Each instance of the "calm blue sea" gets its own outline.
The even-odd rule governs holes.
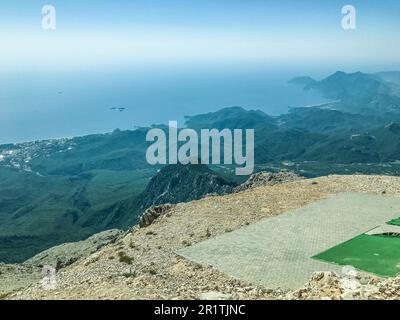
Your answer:
[[[125,129],[132,129],[136,126],[144,126],[153,124],[166,123],[170,120],[177,120],[182,127],[184,115],[192,115],[215,111],[224,107],[241,106],[247,109],[259,109],[271,115],[275,115],[287,112],[289,106],[304,106],[325,102],[318,94],[304,92],[301,88],[287,84],[289,79],[307,73],[270,71],[262,68],[236,68],[214,69],[188,67],[181,69],[168,68],[157,70],[134,70],[50,72],[25,72],[0,74],[0,143],[18,142],[39,139],[67,137],[112,131],[116,128]],[[123,107],[126,111],[109,110],[113,107]]]

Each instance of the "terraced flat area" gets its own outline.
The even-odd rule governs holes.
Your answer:
[[[400,210],[400,197],[394,196],[373,195],[362,193],[341,193],[275,217],[264,219],[254,224],[180,250],[178,254],[194,262],[204,265],[212,265],[219,270],[242,280],[269,288],[295,289],[304,284],[314,271],[341,271],[341,266],[317,260],[312,257],[342,243],[350,240],[399,216]]]

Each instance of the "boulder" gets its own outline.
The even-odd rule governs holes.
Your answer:
[[[175,207],[175,205],[171,204],[162,204],[164,205],[155,206],[148,208],[144,213],[140,219],[139,225],[142,229],[143,228],[150,226],[156,219],[170,211],[171,209]]]
[[[302,177],[292,172],[288,172],[284,171],[275,173],[268,172],[262,171],[264,172],[259,172],[252,175],[250,177],[248,180],[236,188],[235,187],[235,192],[239,192],[259,187],[265,186],[269,186],[291,182],[301,180]]]

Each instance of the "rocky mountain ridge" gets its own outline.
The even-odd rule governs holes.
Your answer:
[[[45,290],[38,284],[33,284],[20,291],[7,295],[8,299],[193,299],[197,299],[217,296],[226,299],[398,299],[400,293],[397,285],[398,279],[383,279],[360,273],[354,279],[361,283],[351,293],[345,282],[349,275],[335,275],[324,273],[319,273],[313,276],[310,283],[292,292],[255,286],[235,279],[210,266],[199,266],[178,256],[176,250],[240,228],[258,221],[269,218],[341,192],[362,192],[374,194],[400,195],[400,178],[381,176],[329,176],[312,179],[304,179],[280,184],[261,186],[240,192],[222,196],[213,196],[187,203],[181,203],[171,208],[167,215],[162,215],[146,228],[134,228],[115,242],[104,247],[99,251],[60,270],[57,274],[57,287],[53,290]]]

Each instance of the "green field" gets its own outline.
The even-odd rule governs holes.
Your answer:
[[[363,234],[351,240],[341,244],[313,257],[316,259],[341,265],[350,265],[360,270],[373,273],[377,275],[394,277],[400,273],[400,237],[393,237],[377,235],[367,235]]]
[[[393,225],[400,226],[400,218],[396,218],[398,219],[394,219],[388,222],[389,225]]]

